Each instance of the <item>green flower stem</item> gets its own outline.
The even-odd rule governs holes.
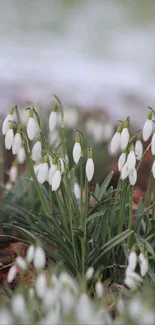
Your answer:
[[[83,210],[82,212],[83,209],[83,160],[81,156],[80,161],[80,184],[81,196],[80,200],[81,212],[81,217],[82,215]]]
[[[83,235],[81,243],[82,245],[82,274],[84,278],[85,276],[85,269],[86,253],[86,233],[87,223],[88,207],[88,182],[86,176],[85,177],[85,203],[84,210],[82,216],[83,216],[82,221],[82,231]]]
[[[131,230],[132,226],[133,209],[133,198],[134,190],[134,186],[129,187],[131,188],[130,195],[129,210],[129,217],[128,226],[128,230]],[[131,237],[130,235],[127,240],[128,245],[130,248]]]
[[[122,181],[122,190],[120,192],[120,209],[118,218],[118,222],[117,233],[118,234],[122,232],[123,222],[124,217],[125,203],[126,195],[127,183],[126,181]]]

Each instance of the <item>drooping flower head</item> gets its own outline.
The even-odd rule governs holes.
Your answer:
[[[57,105],[56,103],[53,107],[53,109],[50,115],[49,120],[49,128],[50,132],[54,131],[55,127],[56,127],[57,117]]]
[[[86,165],[85,171],[86,169],[86,176],[89,183],[92,179],[94,174],[94,164],[93,157],[92,148],[89,148],[88,151],[87,158],[88,156],[87,160]]]
[[[41,141],[40,137],[39,137],[32,148],[32,153],[31,157],[33,161],[37,162],[41,159],[42,155],[42,148]]]
[[[143,147],[141,139],[141,136],[139,135],[137,135],[137,139],[135,145],[135,152],[136,158],[138,161],[142,158],[143,152]]]
[[[127,148],[129,141],[130,137],[129,130],[129,122],[127,118],[124,122],[123,131],[122,129],[121,136],[121,149],[123,150]]]
[[[146,141],[148,140],[152,133],[153,129],[152,113],[152,112],[151,110],[148,114],[148,116],[146,122],[144,123],[142,135],[143,136],[143,140]]]
[[[6,134],[9,129],[10,124],[13,120],[14,116],[14,107],[12,107],[9,112],[9,113],[5,119],[4,119],[2,127],[2,134],[5,135],[6,135]]]
[[[117,152],[117,151],[120,147],[121,141],[121,137],[122,125],[120,124],[117,128],[115,133],[111,141],[110,146],[110,150],[111,154],[113,154]]]
[[[29,112],[29,118],[27,126],[27,133],[29,140],[33,140],[38,136],[39,132],[39,128],[37,120],[34,114],[34,110],[32,109],[30,109]]]
[[[17,129],[17,131],[14,137],[12,148],[12,151],[13,155],[18,154],[19,151],[22,143],[21,134],[20,135],[21,130],[21,126],[19,125]]]
[[[10,150],[13,144],[14,138],[14,130],[13,132],[14,127],[14,123],[12,121],[7,132],[5,136],[5,148],[9,150]]]
[[[75,139],[75,143],[73,149],[73,159],[76,164],[78,164],[79,161],[81,156],[81,147],[79,134],[77,134]]]

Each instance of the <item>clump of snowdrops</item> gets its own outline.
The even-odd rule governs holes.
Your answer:
[[[133,212],[133,204],[134,188],[137,178],[137,171],[144,157],[150,146],[153,154],[154,142],[153,138],[147,149],[143,153],[143,148],[140,133],[136,134],[137,139],[130,134],[130,122],[128,118],[120,123],[110,145],[110,149],[113,154],[119,149],[123,150],[117,164],[120,171],[120,179],[116,190],[110,184],[112,179],[113,171],[108,175],[102,184],[93,184],[93,179],[95,167],[92,147],[85,148],[84,137],[80,130],[74,128],[75,140],[72,147],[72,157],[75,165],[70,166],[70,158],[67,154],[65,133],[64,110],[60,100],[55,96],[56,101],[50,114],[48,124],[51,138],[57,124],[57,112],[61,112],[61,141],[57,147],[50,145],[46,136],[37,110],[33,107],[27,108],[28,120],[26,128],[23,124],[17,106],[12,107],[2,126],[2,132],[5,137],[5,147],[15,155],[15,160],[10,170],[10,182],[15,183],[17,179],[19,156],[21,161],[26,161],[28,172],[23,179],[24,183],[28,182],[33,188],[33,198],[37,203],[34,209],[30,209],[20,204],[10,203],[6,199],[1,205],[1,211],[9,213],[10,223],[3,223],[4,227],[20,233],[27,246],[30,242],[41,244],[45,251],[49,265],[56,265],[60,260],[67,270],[75,276],[81,276],[84,280],[86,271],[89,267],[93,267],[103,279],[108,278],[126,285],[133,290],[144,283],[147,276],[155,283],[154,270],[154,236],[152,220],[155,215],[154,204],[151,200],[152,190],[152,182],[147,195],[147,200],[140,199],[137,210]],[[153,132],[152,110],[144,126],[142,135],[145,142]],[[137,260],[131,263],[134,250],[137,255]],[[76,176],[77,166],[80,170],[79,183]],[[150,217],[150,210],[152,206],[152,219]],[[127,268],[127,258],[130,262]],[[86,173],[83,175],[83,168]]]

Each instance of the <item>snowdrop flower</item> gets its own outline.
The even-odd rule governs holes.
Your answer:
[[[52,191],[56,191],[59,187],[61,182],[61,173],[59,167],[57,167],[57,169],[54,174],[52,180]]]
[[[125,163],[126,159],[126,153],[124,152],[123,151],[119,158],[118,163],[118,171],[119,169],[120,173]]]
[[[102,282],[98,281],[97,281],[95,285],[95,290],[98,297],[100,298],[104,295],[103,294],[104,291]]]
[[[15,183],[17,179],[18,171],[16,163],[14,162],[11,167],[9,173],[9,177],[11,182],[14,183]]]
[[[113,137],[110,144],[110,151],[112,154],[116,153],[119,148],[120,148],[121,140],[121,130],[122,128],[120,124],[117,128],[116,132]]]
[[[135,272],[132,271],[132,269],[131,271],[129,267],[127,267],[126,272],[126,276],[124,282],[130,289],[135,290],[137,288],[137,284],[138,285],[142,282],[142,278]]]
[[[88,158],[87,160],[85,169],[88,182],[90,182],[92,180],[94,173],[94,163],[92,157],[92,150],[90,147],[88,150]]]
[[[32,149],[32,153],[31,157],[33,161],[37,162],[41,159],[42,155],[42,149],[41,142],[40,138],[39,138],[34,145]]]
[[[17,154],[17,158],[16,158],[18,163],[21,164],[23,164],[24,163],[26,158],[25,151],[24,147],[22,146],[21,146]]]
[[[56,162],[53,158],[53,163],[51,165],[49,169],[48,176],[48,181],[51,186],[52,184],[53,177],[55,173],[57,168]]]
[[[49,168],[48,163],[46,158],[45,156],[42,160],[42,161],[39,165],[39,167],[36,175],[39,183],[42,184],[46,181],[48,181],[48,174]]]
[[[31,263],[32,262],[34,257],[35,249],[34,245],[30,245],[27,251],[26,255],[26,259],[27,263]]]
[[[35,284],[35,289],[38,297],[41,298],[43,297],[46,291],[47,286],[47,282],[46,277],[44,273],[40,273],[37,278]]]
[[[134,169],[130,171],[129,174],[129,181],[132,186],[134,186],[137,180],[137,172],[136,168],[132,168]]]
[[[123,150],[127,148],[129,141],[130,137],[129,132],[129,128],[128,130],[129,125],[128,120],[125,120],[123,129],[121,133],[121,149]]]
[[[0,325],[5,325],[3,324],[8,325],[12,325],[14,324],[12,314],[6,309],[0,309]]]
[[[49,128],[50,132],[54,131],[56,125],[57,119],[57,104],[55,104],[49,118]]]
[[[142,134],[144,142],[145,141],[147,141],[151,135],[153,130],[153,125],[152,116],[152,112],[149,112],[148,115],[146,122],[144,124]]]
[[[13,121],[14,111],[14,107],[12,107],[9,112],[9,113],[3,122],[2,129],[2,134],[5,135],[6,135],[6,134],[8,131],[10,126],[10,122]]]
[[[85,324],[89,324],[91,323],[90,320],[92,320],[93,316],[93,311],[91,302],[86,294],[82,294],[76,306],[76,311],[77,323]]]
[[[136,159],[139,160],[142,158],[143,150],[143,146],[140,138],[137,138],[135,145],[135,151]]]
[[[128,266],[131,271],[134,271],[136,269],[138,258],[136,252],[133,250],[132,250],[129,255],[128,260]]]
[[[155,179],[155,159],[152,166],[152,171],[154,179]]]
[[[12,187],[12,183],[8,181],[5,185],[6,190],[8,190],[9,191]]]
[[[94,273],[94,268],[93,267],[89,267],[86,273],[86,279],[89,280],[91,279]]]
[[[25,271],[27,269],[27,265],[25,261],[21,256],[17,256],[15,260],[16,265],[22,270]]]
[[[18,294],[17,294],[13,296],[12,301],[12,310],[15,316],[20,317],[22,317],[26,312],[26,305],[25,300],[23,296],[24,295]]]
[[[21,145],[22,141],[20,131],[20,126],[19,126],[15,135],[14,138],[12,146],[12,151],[13,155],[17,154],[19,152]]]
[[[16,278],[17,273],[17,269],[16,265],[13,265],[9,270],[7,278],[7,282],[10,283]]]
[[[13,128],[14,126],[12,122],[10,125],[10,127],[6,134],[5,139],[5,148],[9,150],[10,150],[13,144],[14,139],[14,135]]]
[[[75,141],[75,143],[73,149],[73,159],[76,164],[78,164],[79,161],[81,156],[81,148],[79,135],[77,134]]]
[[[136,163],[136,159],[134,151],[134,149],[133,144],[130,149],[130,151],[127,158],[127,162],[128,168],[129,170],[133,170],[133,168],[135,168]]]
[[[75,197],[77,200],[80,200],[81,196],[81,190],[79,185],[76,181],[74,184],[74,189],[73,189]]]
[[[34,260],[33,258],[34,267],[37,269],[42,269],[44,268],[46,263],[46,259],[45,254],[43,248],[38,246],[39,247],[36,247],[34,254]]]
[[[66,286],[67,286],[74,291],[75,295],[77,292],[77,287],[75,282],[73,278],[66,272],[62,272],[59,277],[59,282],[60,286],[66,288]]]
[[[148,273],[149,267],[148,260],[146,256],[141,252],[139,256],[140,271],[142,277],[143,277]]]
[[[29,114],[29,118],[27,126],[27,133],[29,140],[32,140],[38,136],[39,132],[39,128],[35,115],[34,117],[34,113],[33,109],[30,109]]]
[[[126,179],[129,175],[129,171],[127,161],[122,168],[121,173],[121,178],[122,180]]]
[[[119,299],[117,303],[117,310],[120,312],[118,313],[123,313],[125,309],[125,305],[123,299]]]

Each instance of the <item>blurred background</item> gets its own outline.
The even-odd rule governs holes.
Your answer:
[[[51,103],[53,94],[59,96],[65,105],[74,105],[84,110],[103,109],[113,121],[130,115],[133,124],[140,126],[144,122],[147,112],[147,106],[155,107],[155,57],[154,53],[155,43],[154,31],[155,27],[155,0],[138,0],[134,1],[122,0],[2,0],[0,6],[0,42],[1,46],[0,57],[0,111],[1,115],[9,109],[10,105],[17,103],[22,104],[27,101],[31,101],[35,104],[43,102],[45,107]]]

